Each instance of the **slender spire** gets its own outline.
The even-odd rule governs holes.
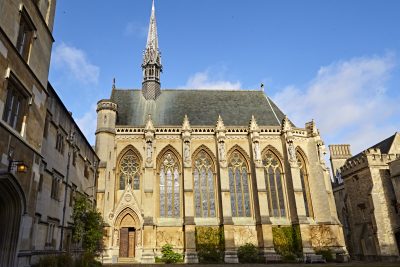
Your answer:
[[[160,85],[160,73],[162,72],[161,55],[158,45],[158,40],[156,19],[155,12],[154,0],[153,0],[147,41],[146,48],[144,52],[143,59],[142,67],[143,71],[143,77],[142,88],[143,96],[148,100],[154,100],[161,94]]]
[[[158,41],[157,28],[155,12],[154,0],[152,2],[152,9],[151,14],[149,27],[148,34],[146,50],[149,48],[153,48],[156,51],[158,51]]]

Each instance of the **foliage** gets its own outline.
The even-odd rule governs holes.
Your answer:
[[[175,263],[182,262],[183,260],[183,258],[181,254],[173,251],[173,246],[170,244],[165,244],[162,248],[161,253],[162,251],[162,256],[161,260],[166,263]]]
[[[225,248],[224,233],[223,228],[217,227],[196,227],[195,233],[196,245],[199,261],[201,263],[222,263],[224,259],[224,252]]]
[[[298,225],[294,226],[273,227],[273,241],[276,252],[284,256],[288,256],[288,259],[292,257],[289,255],[294,255],[301,256],[302,254],[302,245],[301,240],[300,227]]]
[[[73,230],[73,237],[74,242],[82,242],[82,246],[88,255],[98,255],[102,251],[103,247],[103,232],[104,222],[100,213],[97,211],[95,209],[90,202],[85,196],[81,195],[77,195],[75,199],[73,211],[73,215],[72,215],[74,223],[72,230]]]
[[[32,266],[35,267],[97,267],[101,266],[101,263],[96,261],[92,255],[85,254],[81,257],[74,260],[69,254],[59,254],[61,255],[53,256],[47,256],[41,257],[38,264]]]
[[[242,263],[257,263],[262,261],[262,259],[260,259],[259,254],[258,248],[253,244],[249,243],[245,243],[247,244],[240,246],[238,250],[238,254],[239,262]]]
[[[332,252],[330,249],[323,249],[319,250],[316,250],[316,254],[318,255],[322,255],[327,262],[333,262],[334,260]]]

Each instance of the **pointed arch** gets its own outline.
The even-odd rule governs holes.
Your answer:
[[[202,145],[193,153],[192,161],[194,193],[194,201],[195,213],[196,217],[216,217],[216,183],[215,158],[210,150],[206,146]]]
[[[181,160],[181,156],[178,152],[172,145],[168,144],[159,152],[156,159],[157,165],[157,171],[159,172],[163,157],[168,151],[174,155],[175,158],[176,156],[178,167],[179,172],[181,173],[181,168],[182,164]]]
[[[281,164],[282,164],[282,169],[284,169],[283,167],[284,157],[283,157],[281,152],[273,146],[271,145],[267,145],[262,151],[261,155],[263,156],[269,151],[270,151],[279,159]]]
[[[263,150],[262,157],[262,162],[264,169],[264,176],[267,192],[267,198],[270,215],[272,217],[287,217],[286,206],[286,195],[283,163],[282,162],[282,158],[278,157],[276,149],[271,146],[267,146],[267,148]]]
[[[0,266],[15,266],[18,243],[21,223],[21,219],[26,212],[26,198],[23,190],[17,179],[11,174],[0,174],[0,237],[2,242],[0,242]]]
[[[181,169],[180,156],[176,150],[170,145],[165,146],[157,156],[157,166],[159,182],[159,207],[160,205],[159,213],[160,217],[172,218],[176,218],[180,217],[180,208],[181,204],[180,202],[181,196],[180,197],[181,180]]]
[[[296,150],[296,155],[297,161],[300,171],[300,178],[302,187],[305,210],[306,216],[309,217],[313,217],[313,210],[311,198],[310,187],[309,188],[308,162],[307,158],[303,150],[299,147],[297,147]]]
[[[192,157],[192,164],[194,168],[194,164],[195,158],[201,151],[203,151],[211,158],[212,162],[212,168],[213,172],[216,172],[216,165],[217,159],[213,152],[206,146],[205,145],[201,145],[193,152]]]
[[[118,156],[117,160],[118,164],[116,176],[118,181],[116,181],[119,186],[119,190],[124,190],[127,184],[130,184],[134,190],[139,190],[140,188],[141,173],[142,163],[142,159],[141,155],[137,149],[133,145],[128,145],[122,150]]]
[[[251,184],[251,178],[250,174],[249,161],[247,160],[243,150],[239,146],[235,146],[229,151],[228,164],[229,183],[230,191],[231,205],[232,217],[250,217],[251,215],[250,188]]]
[[[250,157],[248,153],[241,147],[239,145],[235,145],[231,148],[230,148],[227,154],[228,156],[228,162],[231,158],[231,157],[236,150],[238,152],[244,157],[247,169],[249,173],[251,172],[250,163]]]
[[[120,228],[123,221],[126,216],[131,216],[134,222],[134,225],[131,226],[137,228],[135,229],[140,229],[141,227],[141,221],[139,216],[134,210],[129,207],[126,207],[121,211],[115,219],[114,225]]]

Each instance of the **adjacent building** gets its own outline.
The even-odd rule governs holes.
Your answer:
[[[237,263],[237,248],[247,243],[254,243],[267,258],[276,253],[273,243],[273,227],[297,226],[300,230],[303,254],[312,254],[318,249],[330,249],[335,253],[347,254],[341,225],[338,220],[329,172],[324,160],[324,144],[313,121],[306,123],[304,128],[296,127],[274,103],[261,90],[245,91],[161,89],[160,75],[162,71],[161,55],[159,51],[155,12],[153,3],[147,42],[142,64],[143,80],[141,89],[118,89],[114,84],[109,99],[99,100],[97,107],[96,151],[100,158],[97,198],[97,204],[107,224],[103,260],[107,262],[133,261],[151,264],[160,253],[161,247],[168,243],[184,254],[186,262],[197,262],[196,241],[196,232],[205,227],[222,229],[225,239],[225,262]]]
[[[70,216],[73,193],[79,192],[93,199],[95,184],[97,157],[59,98],[48,82],[48,77],[52,45],[54,41],[52,34],[55,11],[56,0],[0,0],[0,266],[29,266],[37,260],[39,256],[65,251],[69,246],[71,220]],[[64,242],[60,242],[62,235]]]
[[[349,145],[331,145],[330,148],[332,169],[335,177],[333,187],[339,218],[343,225],[347,246],[351,257],[359,259],[379,259],[398,260],[400,244],[400,197],[399,179],[400,169],[400,134],[396,132],[395,134],[353,157],[350,153]]]

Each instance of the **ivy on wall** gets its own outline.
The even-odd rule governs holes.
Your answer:
[[[302,245],[300,229],[299,225],[294,225],[292,226],[286,226],[274,227],[272,228],[273,236],[273,241],[274,247],[276,252],[284,256],[293,255],[302,256]]]
[[[201,226],[195,228],[196,249],[198,254],[199,262],[202,263],[219,263],[223,262],[224,258],[225,243],[224,238],[224,231],[222,227]]]

